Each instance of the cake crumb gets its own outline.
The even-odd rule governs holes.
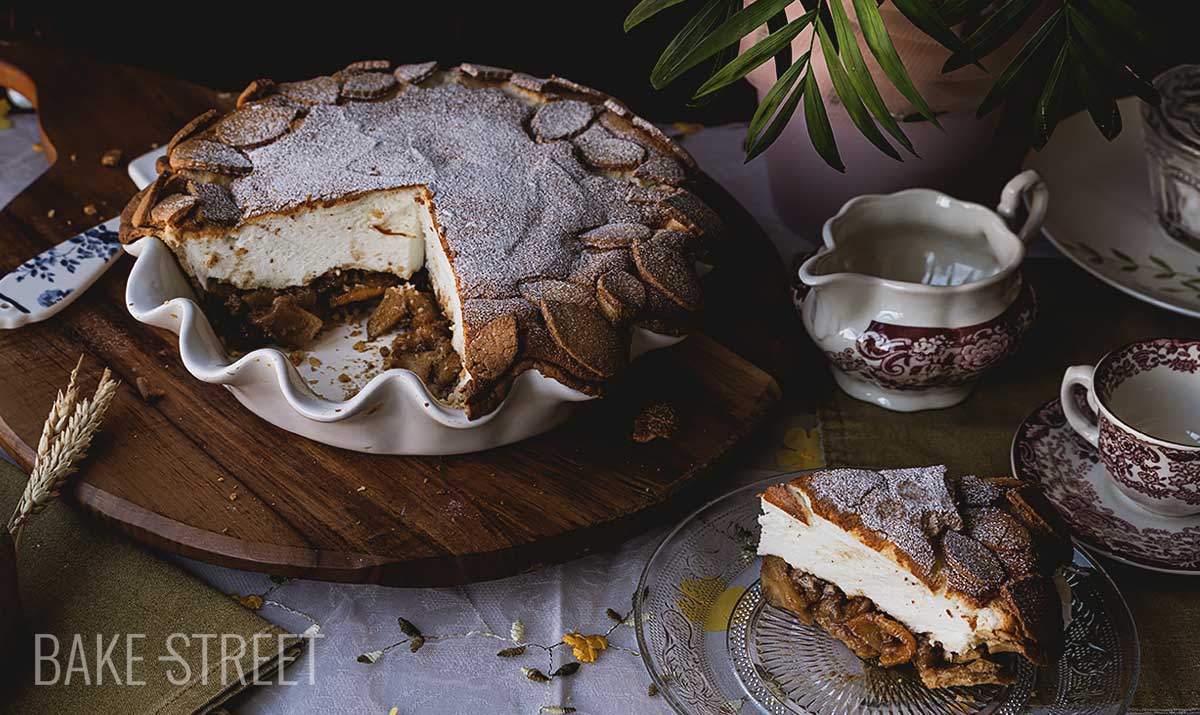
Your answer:
[[[116,167],[120,162],[123,157],[123,151],[115,148],[105,151],[100,160],[101,165],[109,168]]]
[[[295,366],[298,367],[305,361],[306,354],[303,350],[295,350],[288,354],[289,361]]]
[[[52,208],[47,211],[47,217],[53,219],[56,214],[56,210]]]
[[[672,439],[678,430],[678,418],[676,410],[670,404],[663,402],[655,402],[646,407],[635,417],[632,437],[635,442],[644,443],[657,439]]]
[[[308,362],[312,369],[316,369],[320,367],[322,363],[319,359],[313,356],[308,357]]]
[[[343,372],[338,375],[338,380],[343,383],[347,383],[351,382],[352,378],[347,374]]]
[[[151,405],[166,396],[162,390],[151,385],[149,381],[143,376],[138,376],[135,381],[136,388],[140,394],[143,401]]]
[[[98,211],[94,203],[88,203],[83,206],[83,211],[85,215],[89,216],[93,216],[97,215]]]

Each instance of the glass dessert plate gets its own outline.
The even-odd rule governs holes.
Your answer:
[[[789,479],[791,475],[779,475],[723,495],[688,517],[666,537],[645,566],[633,604],[639,649],[658,691],[677,712],[685,715],[783,713],[822,715],[861,713],[920,715],[937,713],[1013,715],[1028,712],[1108,714],[1125,712],[1137,684],[1140,656],[1135,626],[1123,598],[1102,568],[1078,548],[1066,575],[1071,592],[1071,616],[1062,657],[1044,669],[1020,660],[1014,685],[929,690],[907,668],[884,669],[865,663],[817,626],[807,626],[764,600],[759,582],[761,559],[757,556],[759,495],[766,487]]]

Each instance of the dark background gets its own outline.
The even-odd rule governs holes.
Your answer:
[[[669,9],[626,35],[621,22],[637,0],[560,0],[556,2],[451,2],[439,0],[358,3],[341,0],[318,3],[228,3],[205,0],[178,0],[150,5],[120,3],[0,2],[0,40],[32,41],[69,48],[111,62],[143,66],[222,90],[238,91],[254,78],[299,79],[332,72],[353,60],[383,58],[403,63],[435,59],[446,65],[466,61],[509,67],[540,76],[557,74],[603,90],[623,99],[641,114],[656,121],[685,120],[711,124],[750,117],[757,98],[745,81],[733,86],[703,107],[689,106],[690,94],[712,67],[706,63],[661,92],[652,88],[647,80],[656,58],[700,2],[691,0]],[[1137,8],[1165,16],[1176,36],[1145,69],[1151,75],[1175,63],[1200,62],[1200,0],[1130,0]],[[1027,135],[1031,93],[1018,90],[1007,108],[1007,133]],[[1074,92],[1069,92],[1067,103],[1082,106]]]
[[[621,22],[635,2],[564,0],[560,2],[399,2],[372,4],[349,2],[233,5],[202,2],[164,2],[148,8],[112,3],[0,3],[0,39],[30,40],[78,49],[106,61],[147,67],[219,89],[238,91],[254,78],[297,79],[329,73],[354,60],[380,58],[406,63],[435,59],[446,65],[465,61],[509,67],[539,76],[558,74],[620,97],[643,114],[655,119],[691,119],[712,122],[750,116],[756,103],[752,89],[743,82],[700,111],[687,108],[688,97],[700,80],[679,83],[659,93],[647,81],[655,60],[691,11],[685,3],[625,35]]]

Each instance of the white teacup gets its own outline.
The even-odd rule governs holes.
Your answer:
[[[1095,447],[1120,492],[1146,509],[1167,516],[1200,515],[1200,341],[1165,338],[1132,343],[1108,353],[1094,366],[1072,366],[1066,371],[1060,391],[1064,413],[1072,428]],[[1096,415],[1086,415],[1073,398],[1076,385],[1086,388],[1087,402]]]

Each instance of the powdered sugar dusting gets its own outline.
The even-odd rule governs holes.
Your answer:
[[[327,201],[362,192],[424,184],[432,194],[436,218],[452,251],[463,299],[518,296],[518,283],[531,277],[566,278],[572,269],[576,252],[565,244],[585,230],[613,221],[630,221],[637,213],[624,201],[625,182],[583,168],[567,142],[537,143],[524,131],[533,107],[496,88],[473,89],[452,82],[427,89],[415,88],[385,101],[314,107],[298,129],[273,143],[248,152],[256,171],[232,183],[233,193],[246,218],[286,210],[308,201]]]
[[[877,534],[913,560],[919,577],[928,579],[933,572],[937,559],[933,538],[946,529],[961,529],[963,525],[946,484],[946,468],[942,466],[878,471],[843,469],[826,470],[799,478],[811,498],[825,502],[842,514],[857,516],[864,526]]]
[[[531,122],[531,127],[540,140],[549,141],[571,137],[586,128],[595,114],[595,106],[589,103],[576,100],[562,100],[548,103],[537,110]]]
[[[599,125],[592,125],[575,139],[575,143],[588,163],[599,168],[613,169],[635,168],[645,156],[645,149],[637,143],[616,137]]]

